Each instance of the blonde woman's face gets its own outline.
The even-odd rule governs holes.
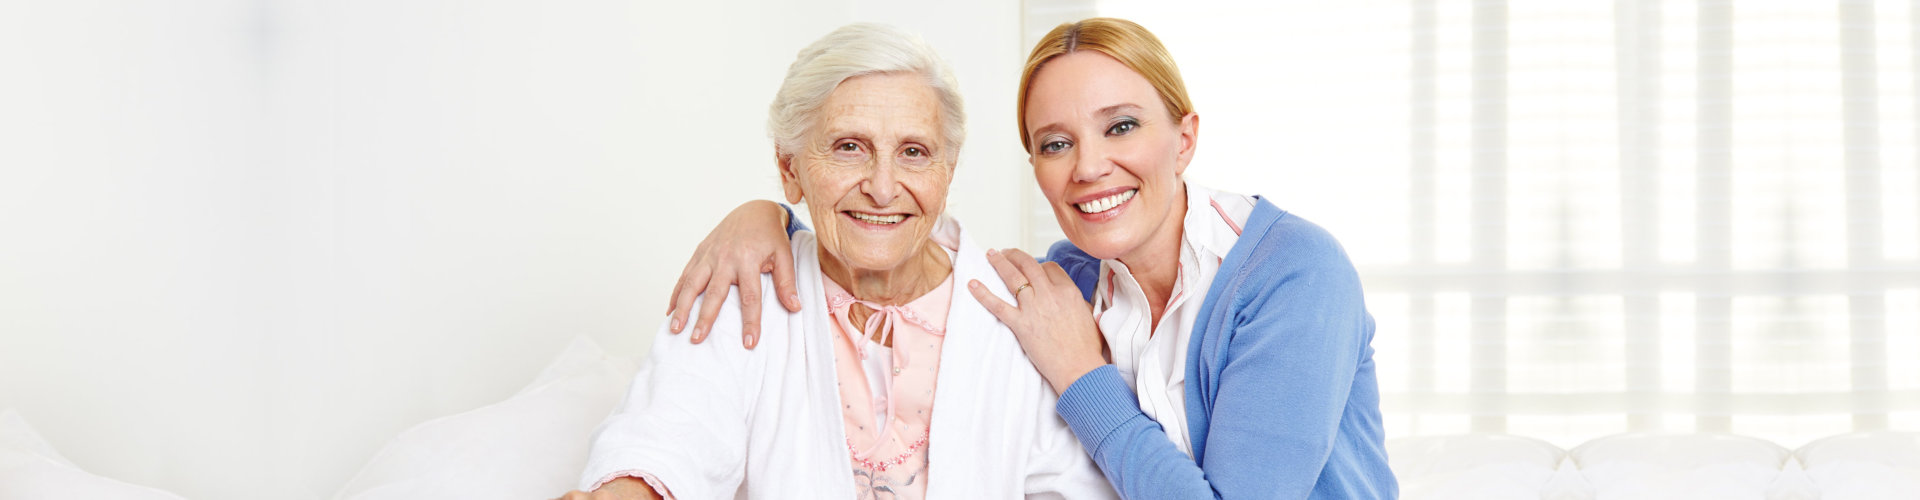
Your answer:
[[[1095,51],[1081,51],[1059,56],[1045,63],[1032,77],[1025,111],[1033,150],[1029,152],[1037,183],[1049,202],[1065,235],[1079,248],[1098,258],[1124,258],[1162,231],[1178,231],[1184,187],[1180,177],[1191,157],[1197,128],[1197,116],[1172,117],[1153,86],[1145,78],[1111,57]]]
[[[781,163],[783,186],[790,202],[806,201],[823,251],[854,269],[881,271],[896,269],[928,243],[931,232],[943,209],[953,171],[941,134],[938,95],[920,74],[886,73],[855,77],[842,82],[825,101],[800,150]]]

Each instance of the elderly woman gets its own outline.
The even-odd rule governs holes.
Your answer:
[[[1018,93],[1019,129],[1037,183],[1068,240],[1055,244],[1043,265],[1019,250],[989,254],[1003,284],[968,282],[973,298],[1011,327],[1035,365],[1060,395],[1057,408],[1123,497],[1145,499],[1201,498],[1395,498],[1398,490],[1386,459],[1372,347],[1375,324],[1366,311],[1358,275],[1330,232],[1259,197],[1219,191],[1186,182],[1183,175],[1197,148],[1199,120],[1172,56],[1153,34],[1129,20],[1096,18],[1060,25],[1039,40],[1027,60]],[[718,280],[731,279],[728,267],[751,269],[775,247],[784,247],[774,207],[709,237],[734,253],[719,260]],[[695,257],[686,291],[696,292],[714,257]]]
[[[838,29],[800,52],[771,107],[770,128],[786,200],[811,205],[814,231],[794,233],[791,243],[803,312],[788,314],[766,299],[760,344],[754,351],[670,340],[663,327],[625,402],[597,431],[580,490],[565,498],[1008,498],[1025,496],[1109,499],[1113,494],[1065,424],[1053,412],[1054,397],[1004,325],[973,300],[955,300],[954,283],[980,280],[1000,284],[982,249],[968,241],[957,222],[941,217],[964,130],[961,100],[949,68],[919,38],[890,27],[858,23]],[[707,334],[746,342],[736,320]],[[739,294],[727,295],[728,311],[738,309]]]

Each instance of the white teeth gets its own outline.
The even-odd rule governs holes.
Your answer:
[[[1104,212],[1118,206],[1131,198],[1137,193],[1137,189],[1133,189],[1089,202],[1076,204],[1076,207],[1084,213],[1092,214]]]
[[[847,212],[853,217],[865,222],[877,224],[895,224],[903,221],[906,216],[902,214],[898,214],[882,216],[872,215],[856,212]]]

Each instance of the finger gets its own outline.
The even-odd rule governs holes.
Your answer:
[[[716,273],[707,284],[706,288],[708,292],[701,305],[698,317],[694,324],[694,343],[703,342],[711,331],[711,327],[725,301],[726,294],[735,283],[729,282],[734,279],[732,273]]]
[[[1019,309],[994,295],[978,280],[969,280],[968,286],[969,290],[979,303],[1003,323],[1010,324],[1018,317]]]
[[[696,267],[690,267],[688,271],[684,272],[676,289],[674,300],[675,304],[669,326],[672,333],[679,333],[684,330],[695,299],[705,291],[705,285],[709,279],[711,269],[709,265],[702,264]]]
[[[682,280],[676,281],[673,291],[669,296],[668,314],[683,308],[679,302],[680,292],[687,284],[686,277],[694,272],[696,267],[700,265],[703,256],[707,254],[707,243],[703,240],[696,248],[694,253],[682,270]],[[680,328],[676,326],[670,330],[677,334]]]
[[[1021,272],[1012,263],[1008,261],[1006,255],[996,250],[988,250],[987,259],[990,265],[1001,279],[1016,301],[1019,300],[1020,285],[1030,283]]]
[[[761,282],[757,273],[748,274],[744,273],[735,277],[739,281],[740,291],[740,306],[742,321],[742,346],[751,350],[757,343],[761,314]]]
[[[1041,263],[1042,270],[1052,283],[1057,285],[1072,286],[1077,288],[1078,285],[1074,283],[1072,277],[1058,264],[1054,262]]]
[[[1001,254],[1006,259],[1037,287],[1046,281],[1047,275],[1035,258],[1018,248],[1009,248]]]
[[[665,312],[671,315],[676,309],[676,303],[678,295],[684,284],[684,280],[676,280],[675,284],[672,291],[669,295],[668,302],[668,310]],[[688,271],[688,269],[683,269],[682,275],[684,276]]]
[[[801,306],[800,298],[797,292],[796,278],[791,247],[783,246],[778,248],[773,258],[773,280],[776,294],[780,297],[783,304],[790,312],[800,312]]]

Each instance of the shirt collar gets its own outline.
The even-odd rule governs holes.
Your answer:
[[[1244,218],[1236,208],[1247,203],[1236,199],[1244,196],[1215,191],[1186,181],[1187,199],[1187,214],[1184,222],[1185,230],[1184,241],[1197,252],[1216,259],[1223,259],[1237,242],[1240,232],[1235,228],[1239,222],[1230,222],[1226,217]]]

